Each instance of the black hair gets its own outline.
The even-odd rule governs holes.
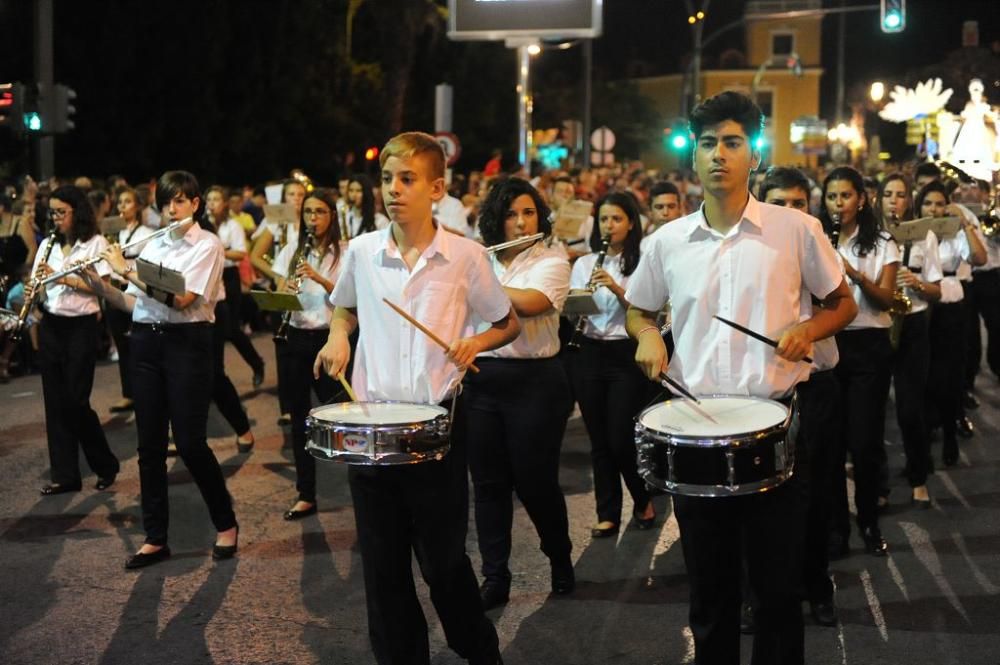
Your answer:
[[[481,206],[479,222],[479,230],[486,245],[498,244],[505,241],[505,224],[506,216],[514,200],[523,195],[531,196],[535,206],[538,222],[538,231],[547,235],[551,232],[550,209],[536,188],[522,178],[508,176],[497,179],[489,191]]]
[[[798,188],[802,189],[808,200],[811,190],[811,184],[807,176],[799,168],[778,166],[771,166],[766,171],[758,189],[757,199],[765,202],[768,192],[774,189],[793,189]]]
[[[763,132],[764,117],[759,107],[747,96],[734,91],[725,91],[706,100],[693,109],[689,118],[690,129],[697,140],[705,129],[719,124],[727,120],[732,120],[740,124],[751,143],[752,148],[755,139]]]
[[[944,196],[946,203],[949,201],[948,191],[946,186],[940,181],[936,180],[928,183],[920,189],[915,198],[914,207],[917,214],[922,214],[921,209],[927,195],[932,192],[939,192]]]
[[[376,230],[375,217],[376,210],[374,192],[374,186],[370,178],[364,174],[355,174],[348,177],[349,182],[347,187],[352,183],[356,182],[360,184],[362,189],[362,198],[360,208],[362,222],[359,229],[359,233],[364,233],[371,232]]]
[[[632,227],[626,237],[620,260],[621,273],[626,276],[631,275],[637,267],[640,256],[640,246],[643,235],[641,219],[638,201],[631,192],[614,192],[608,194],[599,201],[595,207],[595,217],[590,239],[590,248],[596,252],[600,250],[602,243],[600,227],[600,208],[605,205],[613,205],[621,208],[632,223]]]
[[[903,173],[899,172],[894,172],[885,176],[879,185],[877,199],[874,203],[875,208],[884,225],[891,221],[886,219],[886,214],[882,205],[885,189],[889,183],[895,181],[899,181],[903,183],[904,188],[909,204],[908,209],[898,221],[904,221],[914,219],[914,211],[913,202],[911,198],[912,187],[909,181]]]
[[[923,162],[916,167],[915,174],[915,179],[924,176],[930,176],[936,179],[940,178],[942,174],[941,169],[936,164],[929,162]]]
[[[339,262],[341,251],[340,244],[341,236],[340,227],[337,221],[337,202],[338,194],[335,190],[328,188],[316,188],[311,192],[307,192],[304,198],[302,210],[300,214],[298,241],[298,248],[289,268],[290,271],[294,271],[294,266],[304,248],[307,234],[307,229],[305,219],[305,201],[312,198],[322,201],[330,210],[331,219],[325,240],[326,246],[332,249],[334,253],[334,263]]]
[[[93,208],[83,190],[73,185],[65,185],[56,189],[49,197],[50,201],[56,199],[70,206],[72,210],[72,223],[66,237],[69,244],[73,244],[78,240],[85,242],[89,240],[97,233],[98,227]]]
[[[667,181],[657,181],[650,187],[650,200],[654,199],[658,196],[666,194],[672,194],[676,196],[680,199],[680,194],[679,190],[674,183]]]
[[[195,176],[189,172],[180,170],[166,171],[157,182],[156,191],[156,202],[158,210],[165,211],[169,204],[180,193],[190,200],[200,199],[201,189]]]
[[[882,232],[880,223],[876,217],[872,206],[867,200],[867,196],[862,175],[855,169],[849,166],[842,166],[834,169],[828,174],[823,184],[823,204],[820,211],[820,219],[828,236],[831,232],[832,222],[825,203],[827,190],[830,183],[834,181],[845,181],[850,183],[862,202],[861,207],[857,213],[856,217],[858,232],[853,242],[853,250],[856,256],[862,257],[876,249],[879,238],[887,240],[891,237]]]

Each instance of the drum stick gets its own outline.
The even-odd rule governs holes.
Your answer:
[[[356,394],[353,390],[350,384],[346,379],[343,373],[341,373],[336,376],[349,397],[354,403],[359,401]]]
[[[702,417],[711,422],[718,424],[718,421],[710,414],[706,411],[700,408],[700,401],[695,398],[692,394],[664,373],[660,373],[661,384],[665,387],[671,388],[679,393],[686,399],[691,402],[690,407]]]
[[[383,298],[384,302],[401,316],[417,328],[443,349],[447,352],[451,346],[425,326],[415,319],[402,309],[387,299]],[[479,373],[479,368],[474,364],[470,364],[468,368],[475,373]]]
[[[762,342],[774,348],[778,348],[778,342],[741,325],[717,315],[715,315],[714,318],[757,340]],[[813,359],[806,355],[802,360],[813,364]]]

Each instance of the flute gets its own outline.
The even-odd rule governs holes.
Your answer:
[[[539,240],[545,237],[545,233],[537,233],[532,235],[493,245],[486,248],[487,253],[493,253],[523,244]]]

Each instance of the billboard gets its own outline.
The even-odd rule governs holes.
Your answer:
[[[522,37],[546,39],[575,38],[591,38],[600,36],[603,0],[449,0],[449,23],[448,36],[455,40],[499,40]]]

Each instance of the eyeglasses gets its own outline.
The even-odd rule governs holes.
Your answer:
[[[64,216],[73,209],[69,208],[50,208],[48,212],[50,218],[55,219],[64,217]]]
[[[319,209],[305,208],[302,215],[312,217],[329,215],[331,211],[328,209]]]

